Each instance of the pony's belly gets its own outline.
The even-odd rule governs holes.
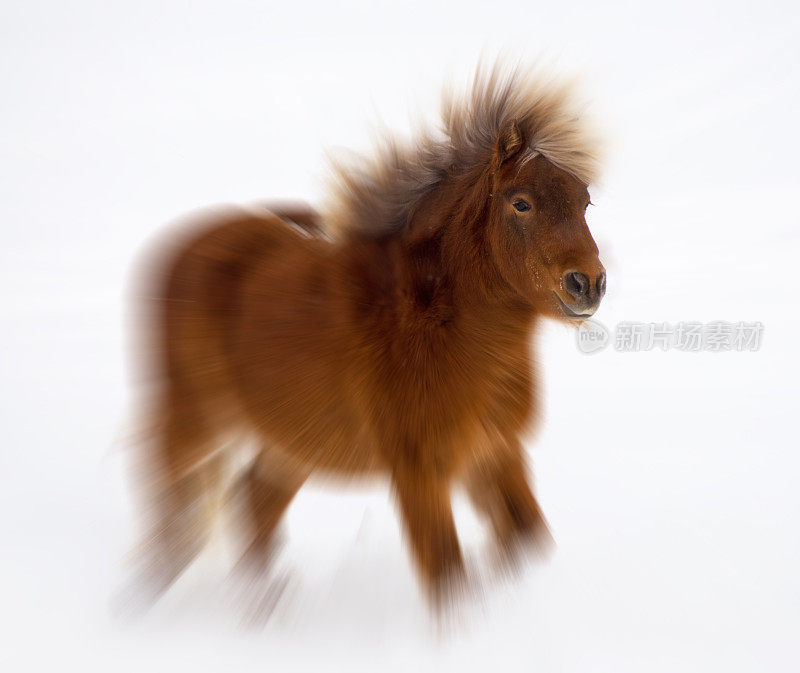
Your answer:
[[[382,469],[381,457],[363,429],[363,424],[347,402],[346,397],[336,393],[338,388],[334,383],[317,387],[318,395],[307,387],[272,379],[272,385],[265,389],[247,392],[241,396],[248,426],[253,427],[264,443],[275,446],[308,471],[342,475],[375,474]]]
[[[311,461],[314,471],[324,475],[364,477],[376,476],[386,472],[385,466],[375,451],[364,447],[360,447],[356,444],[347,446],[323,447]]]

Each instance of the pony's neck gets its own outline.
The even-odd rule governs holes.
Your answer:
[[[533,307],[505,279],[493,259],[485,236],[492,198],[492,180],[486,169],[454,178],[447,178],[418,204],[406,230],[400,237],[404,270],[403,282],[423,300],[447,305],[453,313],[481,322],[488,320],[517,324],[529,324],[534,318]]]

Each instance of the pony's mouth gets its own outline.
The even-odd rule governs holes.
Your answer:
[[[595,310],[583,313],[579,313],[571,309],[566,305],[555,291],[553,293],[557,300],[562,311],[568,318],[576,320],[582,320],[590,317],[594,314]]]

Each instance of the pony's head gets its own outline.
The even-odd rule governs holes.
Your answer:
[[[333,205],[324,219],[326,232],[333,238],[357,236],[398,237],[431,236],[431,226],[448,229],[461,250],[471,250],[473,265],[494,295],[499,288],[521,297],[539,313],[555,318],[578,319],[593,315],[605,291],[606,275],[584,217],[589,198],[587,187],[598,173],[598,142],[575,107],[571,83],[549,77],[540,71],[506,68],[500,62],[490,69],[479,68],[470,90],[463,96],[445,96],[440,132],[425,131],[409,145],[388,136],[375,158],[337,166]],[[477,269],[488,262],[494,269]]]
[[[605,292],[606,282],[605,270],[598,257],[598,249],[587,226],[585,214],[590,202],[587,186],[572,173],[557,166],[533,148],[518,124],[511,122],[500,133],[491,164],[491,191],[485,236],[498,269],[510,286],[536,306],[538,312],[555,318],[580,319],[590,316],[596,311]]]

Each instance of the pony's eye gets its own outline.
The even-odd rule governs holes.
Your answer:
[[[515,209],[520,212],[528,212],[531,208],[531,204],[524,200],[519,199],[512,204]]]

